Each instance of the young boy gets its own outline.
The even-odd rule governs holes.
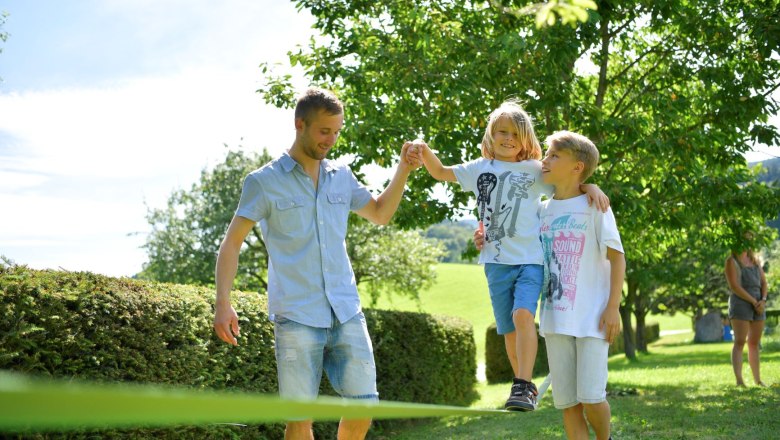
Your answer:
[[[542,181],[555,187],[553,198],[544,202],[540,211],[541,237],[549,279],[548,287],[543,291],[540,318],[540,332],[545,338],[553,387],[553,396],[555,407],[563,410],[564,428],[569,439],[588,438],[588,421],[599,440],[610,439],[610,407],[606,399],[608,347],[620,330],[619,307],[625,272],[624,253],[613,213],[609,208],[606,213],[588,205],[587,198],[579,187],[593,172],[598,164],[599,152],[590,139],[575,133],[560,131],[547,138],[548,150],[542,162]]]

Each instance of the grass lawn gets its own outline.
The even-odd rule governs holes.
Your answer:
[[[622,354],[611,357],[609,386],[612,411],[613,437],[618,439],[780,439],[780,332],[764,337],[761,356],[762,377],[765,383],[774,384],[769,388],[750,387],[742,389],[735,388],[730,363],[731,343],[692,344],[691,319],[687,315],[678,314],[671,316],[649,316],[647,320],[659,322],[663,338],[650,346],[650,354],[641,354],[636,362],[628,362]],[[404,427],[397,425],[375,427],[370,431],[369,439],[464,439],[565,438],[560,412],[552,407],[552,395],[548,393],[535,413],[507,413],[494,416],[456,417],[415,421]],[[438,280],[432,288],[420,293],[420,304],[404,298],[382,298],[375,307],[386,309],[417,311],[463,317],[474,325],[477,350],[477,363],[484,363],[485,329],[494,321],[483,270],[480,265],[442,264],[437,266]],[[477,386],[481,398],[472,405],[476,408],[501,408],[510,388],[510,383],[491,385],[482,382]],[[752,383],[745,353],[745,380]],[[362,297],[364,305],[369,306],[368,298]],[[543,378],[535,378],[538,384]]]
[[[749,387],[742,389],[735,388],[729,359],[731,347],[730,343],[692,344],[692,333],[665,337],[650,346],[650,354],[643,355],[635,362],[628,362],[623,355],[613,356],[610,361],[609,389],[611,394],[608,398],[612,409],[613,438],[619,439],[780,439],[780,383],[780,340],[777,336],[765,337],[761,356],[763,381],[772,385],[768,388]],[[380,428],[372,430],[370,439],[462,439],[565,438],[560,412],[552,407],[552,395],[548,393],[535,413],[509,413],[492,416],[442,418],[426,420],[412,426],[396,428]],[[479,389],[481,399],[472,406],[496,408],[502,406],[510,384],[489,385],[481,383]],[[745,378],[749,381],[750,374],[746,363]]]

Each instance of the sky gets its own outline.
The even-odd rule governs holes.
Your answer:
[[[193,185],[203,168],[209,168],[225,157],[225,146],[257,150],[267,147],[274,157],[290,146],[294,138],[293,113],[264,104],[256,90],[262,85],[261,62],[286,62],[286,52],[309,40],[313,19],[306,11],[298,12],[292,3],[279,0],[72,0],[3,0],[0,10],[9,14],[2,30],[11,35],[0,47],[0,255],[30,267],[89,271],[115,276],[131,276],[141,270],[147,256],[141,247],[150,228],[146,219],[147,207],[162,208],[172,191]]]
[[[172,191],[188,188],[198,180],[200,172],[223,159],[227,148],[267,149],[274,157],[290,146],[294,138],[293,113],[264,104],[256,90],[263,84],[259,63],[287,63],[286,52],[306,43],[312,34],[313,18],[305,11],[297,11],[293,3],[282,0],[2,0],[0,10],[10,14],[1,30],[11,34],[0,49],[0,255],[31,267],[95,272],[113,276],[131,276],[140,271],[147,257],[142,247],[150,228],[145,216],[149,208],[163,208]],[[762,148],[746,156],[750,162],[780,156],[780,149]],[[305,80],[300,77],[295,84],[305,87]],[[376,176],[380,183],[387,175]]]

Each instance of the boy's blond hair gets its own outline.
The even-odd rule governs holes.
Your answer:
[[[517,156],[518,161],[533,159],[540,160],[542,156],[540,144],[535,134],[532,121],[530,117],[516,101],[506,101],[489,115],[487,126],[481,145],[482,154],[483,158],[490,159],[495,159],[493,147],[493,128],[497,121],[502,118],[506,118],[514,125],[518,132],[518,139],[520,146],[520,151]]]
[[[568,131],[559,131],[552,134],[546,138],[545,143],[550,147],[554,147],[559,150],[564,150],[569,152],[573,156],[575,160],[583,162],[584,166],[580,181],[584,182],[591,176],[597,167],[599,162],[599,151],[592,141],[580,134]]]

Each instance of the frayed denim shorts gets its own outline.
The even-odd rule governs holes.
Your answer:
[[[376,370],[371,340],[368,333],[364,314],[360,311],[343,325],[333,314],[331,328],[310,327],[277,315],[274,319],[275,344],[279,390],[280,396],[284,398],[312,399],[317,397],[319,390],[323,369],[336,392],[344,398],[379,400],[376,385]]]

